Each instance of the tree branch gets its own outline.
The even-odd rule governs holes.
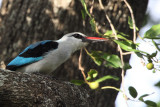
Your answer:
[[[9,72],[5,70],[0,70],[0,105],[3,106],[15,106],[19,107],[26,106],[35,106],[44,107],[48,106],[57,107],[90,107],[92,104],[88,94],[86,90],[81,87],[75,85],[69,82],[62,81],[58,80],[56,80],[50,77],[45,75],[35,74],[27,74],[19,72]]]

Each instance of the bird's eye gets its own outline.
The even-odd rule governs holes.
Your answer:
[[[82,35],[78,34],[74,34],[73,37],[80,39],[84,38]]]

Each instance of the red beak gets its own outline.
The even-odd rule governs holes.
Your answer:
[[[107,41],[109,39],[98,37],[85,37],[86,40],[84,41],[89,42],[94,42]]]

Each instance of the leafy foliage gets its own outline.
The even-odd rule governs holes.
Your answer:
[[[100,51],[91,51],[93,52],[89,53],[88,54],[99,67],[103,62],[103,61],[107,61],[106,62],[105,66],[108,67],[109,66],[115,68],[122,68],[121,60],[120,59],[118,55],[111,54]]]
[[[98,72],[94,69],[90,69],[89,73],[88,71],[88,75],[87,79],[88,81],[97,77],[98,76]]]
[[[145,94],[141,96],[140,95],[139,100],[143,102],[149,106],[153,107],[157,107],[157,104],[155,102],[148,100],[145,101],[144,98],[145,97],[149,96],[151,94]]]
[[[149,106],[153,107],[157,107],[157,104],[155,102],[148,100],[147,100],[143,102]]]
[[[104,34],[100,34],[99,30],[98,32],[97,29],[96,22],[94,18],[89,12],[86,5],[85,0],[81,0],[81,5],[82,3],[83,9],[81,10],[82,16],[83,20],[84,19],[88,16],[90,19],[90,24],[93,31],[96,31],[97,34],[104,37],[108,38],[116,43],[120,49],[123,49],[123,51],[128,52],[133,52],[139,57],[143,59],[147,58],[149,64],[154,62],[158,63],[159,61],[156,62],[154,59],[157,55],[158,52],[160,52],[159,46],[160,44],[158,44],[153,40],[156,39],[160,39],[160,24],[152,26],[144,35],[144,36],[142,39],[142,40],[147,39],[151,39],[153,44],[157,49],[157,51],[151,54],[148,53],[140,50],[138,49],[139,45],[138,43],[134,43],[134,42],[128,39],[127,40],[128,35],[123,33],[124,32],[114,31],[117,35],[114,34],[112,30],[107,30]],[[123,61],[123,57],[121,60],[120,57],[117,55],[108,53],[100,51],[91,51],[90,53],[87,51],[86,51],[87,53],[95,63],[96,64],[99,66],[103,65],[106,67],[120,68],[124,70],[129,69],[132,67],[128,64],[130,63],[125,63]],[[87,73],[88,75],[86,79],[91,85],[91,83],[95,84],[93,83],[99,84],[94,86],[98,87],[100,82],[110,79],[117,80],[119,80],[119,78],[114,76],[108,75],[101,77],[97,79],[98,73],[98,71],[92,69]],[[145,94],[141,96],[138,99],[148,105],[148,106],[157,107],[157,105],[155,102],[148,100],[145,101],[144,98],[145,97],[149,96],[151,94]],[[133,87],[131,85],[128,89],[130,94],[133,98],[137,98],[138,94],[137,90]],[[136,27],[136,31],[138,31],[139,30],[133,22],[130,16],[128,18],[128,24],[130,29],[133,29],[134,25]],[[123,91],[119,91],[121,90],[111,86],[104,86],[104,89],[112,88],[121,92]],[[79,80],[81,81],[73,81],[78,83],[76,84],[82,84],[86,82]],[[159,83],[157,83],[156,86],[160,87]],[[156,69],[156,68],[153,67],[155,69],[153,70],[155,73]],[[123,62],[124,64],[122,65]],[[90,84],[89,86],[91,87]]]
[[[136,98],[138,94],[135,88],[131,86],[130,86],[128,90],[129,90],[130,95],[134,98]]]
[[[83,13],[85,13],[90,17],[91,17],[90,13],[88,11],[87,6],[85,2],[85,0],[80,0],[82,5],[84,9]]]
[[[128,22],[130,29],[133,29],[133,22],[130,16],[128,16]],[[139,30],[136,26],[136,30],[138,31]]]
[[[109,75],[105,75],[107,76],[104,76],[94,81],[98,82],[102,82],[109,79],[117,80],[115,81],[119,80],[119,78],[114,76]]]
[[[160,88],[160,80],[159,82],[154,85]]]
[[[145,33],[143,38],[152,39],[160,39],[160,24],[156,24],[158,25],[154,25]]]
[[[114,40],[114,42],[116,42],[119,46],[120,44],[120,47],[126,51],[128,51],[135,52],[149,54],[143,51],[141,51],[135,48],[139,45],[138,44],[134,44],[134,43],[130,41],[126,41]]]
[[[142,98],[149,96],[151,94],[145,94],[139,97],[140,102],[141,101],[144,102],[144,99]]]

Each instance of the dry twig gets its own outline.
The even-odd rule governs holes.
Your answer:
[[[120,55],[122,66],[122,70],[121,74],[122,80],[122,88],[124,94],[125,92],[124,83],[124,71],[123,67],[124,65],[123,52],[119,45],[118,44],[118,49],[120,53]],[[115,35],[115,39],[118,40],[117,34],[115,29],[109,17],[106,13],[105,11],[104,11],[105,13],[106,18],[108,21],[112,30],[114,35]],[[100,7],[104,10],[104,8],[104,7],[101,0],[99,0]],[[124,97],[127,105],[128,107],[127,101],[128,99],[125,93],[124,95]]]
[[[133,43],[137,42],[136,41],[136,27],[134,15],[133,11],[131,7],[127,1],[125,0],[123,0],[127,6],[131,14],[131,16],[133,24]]]
[[[86,80],[86,76],[84,72],[84,67],[82,67],[82,49],[80,50],[79,63],[79,69],[81,72],[86,83],[88,84],[88,81]]]

